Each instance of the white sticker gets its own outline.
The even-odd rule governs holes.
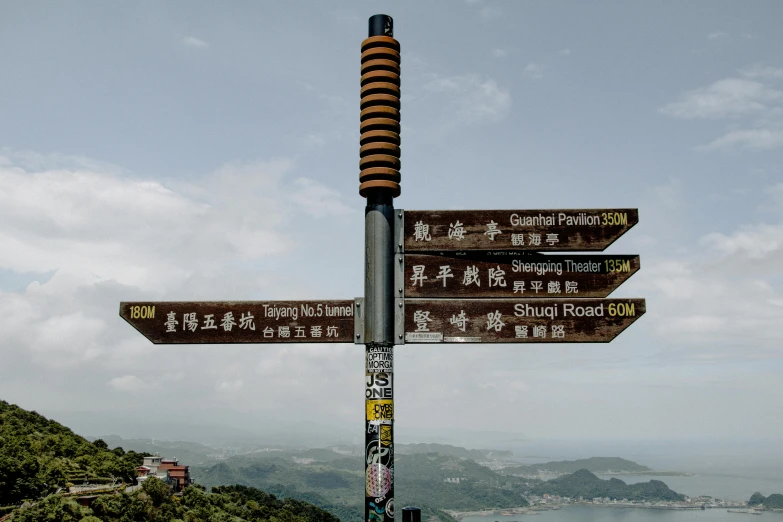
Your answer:
[[[443,334],[439,332],[406,332],[406,342],[443,342]]]

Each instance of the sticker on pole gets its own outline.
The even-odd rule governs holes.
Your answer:
[[[367,348],[366,355],[366,372],[393,372],[393,347],[387,346],[371,346]]]
[[[386,420],[391,421],[393,420],[394,400],[366,400],[366,421],[382,421]]]
[[[389,468],[382,464],[378,463],[368,465],[366,469],[366,490],[367,496],[374,497],[380,497],[385,495],[390,490],[392,482],[392,477]]]

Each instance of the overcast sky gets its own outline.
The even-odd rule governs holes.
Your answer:
[[[123,433],[135,424],[150,437],[175,436],[162,419],[216,423],[252,431],[279,422],[300,422],[363,430],[364,348],[352,345],[153,346],[117,315],[120,300],[352,299],[363,294],[363,200],[358,193],[359,55],[369,16],[383,12],[393,16],[402,51],[402,193],[394,205],[409,209],[639,208],[640,222],[607,251],[641,256],[641,269],[613,295],[647,298],[647,314],[610,344],[538,345],[409,345],[395,348],[397,430],[505,430],[530,438],[782,437],[783,388],[783,5],[780,1],[620,2],[445,1],[435,2],[246,2],[46,3],[3,1],[0,16],[0,398],[59,419],[83,434]]]

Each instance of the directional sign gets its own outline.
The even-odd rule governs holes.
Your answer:
[[[328,301],[255,301],[171,302],[120,302],[120,316],[154,344],[215,344],[238,343],[346,343],[353,342],[354,326],[354,300]]]
[[[404,254],[404,297],[426,298],[431,297],[493,297],[542,298],[569,297],[573,298],[606,297],[640,268],[639,255],[550,255],[530,253],[514,256],[489,256],[467,253],[461,256],[446,256],[418,254]]]
[[[549,210],[473,210],[417,211],[405,210],[404,215],[404,252],[478,251],[505,250],[549,251],[602,251],[638,222],[638,209],[589,209]]]
[[[613,339],[645,312],[645,299],[639,299],[412,299],[404,299],[405,343],[459,342],[475,343],[558,342],[608,342]]]

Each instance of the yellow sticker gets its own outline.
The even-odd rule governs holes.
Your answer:
[[[366,400],[366,420],[369,421],[393,420],[393,400]]]
[[[392,425],[380,425],[380,441],[382,445],[386,446],[390,446],[392,442]]]

